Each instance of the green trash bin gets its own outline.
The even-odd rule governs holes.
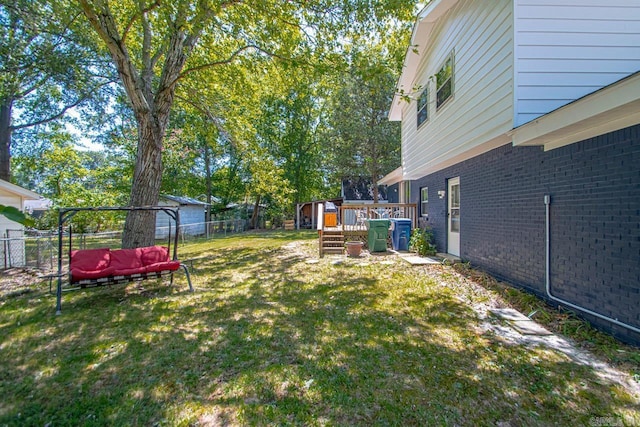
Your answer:
[[[387,248],[387,242],[388,232],[390,225],[390,219],[371,219],[367,220],[368,236],[368,246],[369,252],[386,252]]]

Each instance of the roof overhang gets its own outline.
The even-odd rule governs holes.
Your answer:
[[[403,167],[399,167],[386,175],[378,181],[377,182],[378,185],[392,185],[401,182],[403,179]]]
[[[402,104],[404,96],[410,96],[414,90],[414,81],[422,57],[429,43],[430,37],[434,27],[438,20],[452,7],[456,4],[458,0],[432,0],[419,12],[414,25],[410,43],[404,61],[401,75],[396,86],[396,90],[389,113],[388,117],[390,121],[402,121]]]
[[[555,110],[514,129],[510,133],[514,146],[543,146],[545,151],[557,148],[640,123],[640,71]]]
[[[0,189],[21,197],[26,200],[36,200],[40,199],[40,195],[32,191],[11,183],[0,179]]]

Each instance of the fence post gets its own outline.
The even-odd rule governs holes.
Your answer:
[[[7,253],[8,241],[6,237],[6,231],[3,240],[3,268],[7,269]]]
[[[36,254],[36,268],[40,269],[40,240],[36,234],[35,238]],[[26,253],[25,256],[26,258]]]

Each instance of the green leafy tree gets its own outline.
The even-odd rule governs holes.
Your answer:
[[[328,155],[332,160],[335,175],[339,177],[350,176],[366,176],[370,178],[373,186],[374,203],[378,201],[377,181],[400,164],[400,128],[398,123],[388,121],[388,113],[393,97],[393,89],[396,79],[396,73],[393,67],[394,63],[386,58],[383,51],[384,45],[376,45],[354,50],[351,55],[352,61],[349,73],[345,74],[340,87],[332,98],[332,113],[330,119],[330,136],[333,142],[328,148]]]
[[[322,196],[323,186],[321,143],[321,129],[325,120],[324,113],[325,99],[318,84],[308,79],[303,78],[289,85],[285,93],[271,95],[263,100],[257,133],[260,143],[266,148],[276,163],[281,167],[292,192],[292,203],[298,203]],[[290,213],[294,211],[290,205]]]
[[[393,97],[393,89],[396,79],[392,61],[385,57],[382,45],[376,45],[352,50],[349,72],[343,76],[340,88],[335,92],[332,101],[329,136],[333,142],[328,148],[328,155],[332,159],[333,172],[337,177],[354,176],[368,177],[373,184],[374,201],[378,202],[378,190],[376,182],[400,164],[400,128],[397,123],[389,122],[388,113]]]
[[[23,225],[31,227],[35,225],[35,221],[22,212],[18,209],[14,207],[10,206],[5,206],[0,203],[0,215],[4,216],[8,219]]]
[[[80,151],[74,146],[72,136],[60,130],[48,135],[51,146],[39,152],[35,157],[24,155],[15,157],[16,178],[20,181],[24,178],[30,188],[34,189],[40,194],[52,200],[53,207],[37,225],[42,228],[54,228],[57,224],[57,215],[56,208],[77,206],[82,207],[109,206],[122,204],[127,192],[123,190],[123,180],[120,157],[98,152]],[[110,214],[91,214],[78,214],[73,220],[74,226],[78,231],[99,231],[113,227],[116,217]]]
[[[148,205],[157,203],[160,189],[163,169],[162,158],[166,131],[179,82],[192,78],[203,81],[201,72],[214,67],[227,65],[242,57],[252,57],[258,60],[266,57],[307,60],[311,55],[324,55],[338,48],[349,34],[369,35],[385,20],[399,11],[403,13],[414,7],[392,0],[372,3],[346,0],[326,3],[322,0],[284,2],[272,0],[258,2],[224,1],[176,1],[167,3],[146,1],[120,1],[115,9],[108,0],[78,0],[81,9],[109,51],[134,114],[138,130],[138,145],[130,201],[131,205]],[[123,246],[128,247],[149,244],[153,241],[153,215],[136,212],[128,216],[124,231]]]
[[[34,144],[33,130],[52,122],[61,120],[70,109],[84,107],[108,94],[108,84],[114,80],[105,69],[89,32],[78,30],[77,11],[70,13],[64,1],[50,0],[35,1],[19,0],[0,0],[0,120],[0,178],[9,181],[11,177],[11,153],[14,139],[26,150],[37,148],[39,144]]]

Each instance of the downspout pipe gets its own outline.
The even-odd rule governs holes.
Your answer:
[[[579,310],[586,313],[640,334],[640,329],[631,325],[622,322],[616,319],[606,316],[557,297],[551,293],[550,268],[550,214],[551,196],[547,194],[544,195],[545,211],[545,284],[547,296],[552,300],[563,304],[574,309]]]

